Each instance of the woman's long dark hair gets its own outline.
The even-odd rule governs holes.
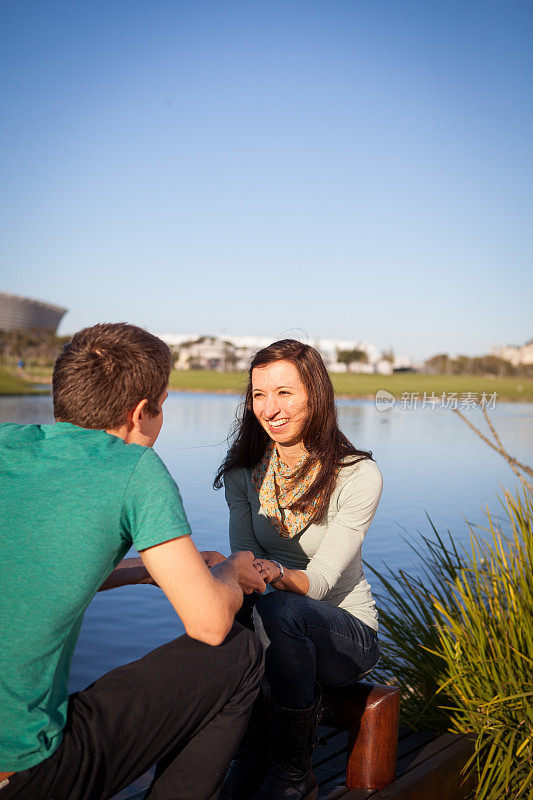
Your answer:
[[[352,465],[362,460],[372,458],[371,452],[357,450],[339,429],[333,387],[322,358],[315,348],[292,339],[283,339],[258,351],[252,361],[249,371],[249,378],[243,402],[238,410],[236,423],[231,438],[231,444],[214,480],[214,488],[221,488],[224,476],[235,467],[252,468],[261,460],[271,439],[257,420],[253,412],[252,391],[252,370],[280,360],[288,361],[295,366],[307,392],[309,413],[303,432],[303,443],[309,455],[294,477],[295,486],[319,462],[320,466],[318,474],[308,489],[292,507],[292,511],[304,511],[319,497],[319,501],[311,522],[320,523],[326,516],[330,499],[336,483],[338,468],[342,465]]]

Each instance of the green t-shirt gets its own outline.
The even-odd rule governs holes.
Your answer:
[[[0,424],[0,771],[19,771],[38,764],[53,753],[61,743],[68,702],[67,686],[73,653],[86,607],[106,577],[132,545],[141,550],[190,533],[178,488],[154,450],[124,441],[100,430],[89,430],[66,423],[49,425]]]

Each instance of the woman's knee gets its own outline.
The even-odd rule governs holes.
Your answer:
[[[305,628],[306,608],[305,597],[289,592],[276,591],[260,597],[256,602],[255,611],[260,618],[266,632],[271,639],[271,634],[282,629],[297,630],[303,632]]]

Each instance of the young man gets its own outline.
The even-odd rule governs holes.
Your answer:
[[[161,429],[171,361],[169,349],[161,340],[134,326],[122,323],[97,325],[78,332],[55,363],[53,383],[55,425],[0,425],[0,550],[2,561],[0,584],[0,800],[102,800],[113,795],[157,762],[156,776],[147,796],[152,800],[214,800],[227,767],[243,733],[262,675],[262,653],[255,636],[233,622],[245,593],[266,590],[249,553],[240,553],[208,568],[209,556],[202,557],[193,544],[178,488],[152,448]],[[132,663],[108,673],[86,689],[68,697],[67,686],[72,656],[87,604],[133,543],[152,578],[163,590],[183,622],[187,634]]]

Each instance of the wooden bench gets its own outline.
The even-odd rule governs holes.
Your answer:
[[[324,692],[323,704],[328,710],[319,729],[323,744],[316,749],[312,764],[319,780],[319,800],[461,800],[475,787],[475,777],[472,773],[465,779],[461,771],[473,751],[473,742],[467,737],[447,733],[439,735],[430,731],[398,731],[399,691],[396,687],[365,683],[360,683],[349,689]],[[148,581],[139,560],[131,560],[131,564],[121,564],[104,584],[103,589]],[[115,796],[114,800],[142,800],[153,775],[153,769]]]
[[[323,702],[326,712],[323,722],[328,725],[348,731],[346,786],[351,789],[379,790],[389,785],[395,778],[398,740],[400,690],[395,687],[377,684],[359,683],[353,687],[340,690],[329,689],[324,692]],[[329,709],[331,714],[329,719],[326,713]]]
[[[317,750],[313,766],[319,782],[319,800],[459,800],[469,794],[476,785],[475,773],[471,773],[466,777],[460,772],[473,752],[473,742],[468,737],[449,733],[440,734],[430,731],[400,730],[395,778],[388,786],[380,790],[350,788],[343,782],[347,743],[347,733],[331,729],[325,733],[326,747],[321,747]]]
[[[399,714],[399,690],[393,687],[366,683],[360,683],[348,689],[325,691],[323,697],[324,714],[320,728],[321,744],[315,753],[314,766],[321,785],[328,786],[333,782],[335,789],[342,788],[344,793],[349,791],[362,792],[364,797],[388,786],[395,778],[397,767],[398,726]],[[133,789],[148,786],[152,774],[147,774],[128,790],[117,795],[117,800],[141,800],[142,794],[132,796]]]
[[[460,771],[473,751],[473,742],[466,737],[448,733],[439,735],[430,731],[417,732],[400,729],[395,779],[389,786],[377,791],[370,789],[350,789],[343,782],[345,774],[348,735],[346,731],[330,729],[321,726],[320,732],[324,741],[314,754],[313,767],[319,782],[319,800],[461,800],[475,787],[474,775],[470,775],[465,781]],[[151,781],[153,772],[149,772],[132,785],[118,794],[113,800],[143,800],[146,788]]]

